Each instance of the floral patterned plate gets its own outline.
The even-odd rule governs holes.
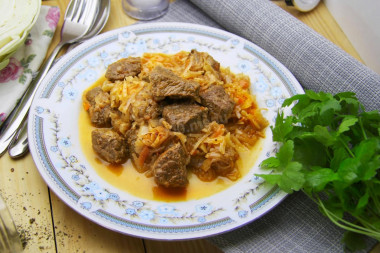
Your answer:
[[[269,185],[253,174],[260,172],[259,163],[272,154],[276,148],[272,140],[271,131],[268,127],[261,151],[255,164],[248,173],[235,184],[214,195],[196,200],[177,202],[165,202],[142,199],[121,190],[108,183],[96,173],[83,153],[79,139],[78,119],[81,106],[81,93],[104,74],[107,66],[119,58],[131,56],[140,56],[145,52],[159,52],[172,54],[182,50],[189,51],[193,49],[207,52],[224,66],[229,66],[234,73],[245,73],[251,77],[251,91],[256,94],[260,106],[267,109],[264,115],[273,125],[277,111],[285,98],[303,91],[298,82],[286,68],[266,52],[244,39],[221,30],[199,25],[180,23],[158,23],[135,25],[104,33],[82,44],[65,55],[52,69],[37,92],[29,114],[28,134],[31,152],[40,173],[50,188],[69,206],[87,218],[109,229],[127,234],[146,238],[167,240],[199,238],[222,233],[241,226],[259,218],[278,204],[287,195],[276,187]]]

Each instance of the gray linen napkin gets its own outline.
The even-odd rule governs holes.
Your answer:
[[[251,41],[265,50],[286,66],[295,76],[304,88],[335,93],[342,91],[354,91],[365,106],[367,110],[380,109],[380,76],[350,56],[342,50],[268,0],[252,0],[248,1],[240,0],[209,0],[205,1],[197,0],[176,0],[170,7],[168,14],[155,21],[166,22],[170,21],[196,23],[221,28],[245,38]],[[238,252],[344,252],[341,242],[343,230],[334,225],[318,211],[318,206],[302,193],[296,193],[289,196],[278,206],[261,218],[245,226],[218,236],[207,238],[226,253]],[[376,241],[369,238],[367,242],[367,252],[375,245]]]
[[[193,4],[185,0],[176,0],[170,7],[169,13],[157,21],[167,21],[186,22],[202,24],[224,29],[251,41],[272,55],[290,70],[305,89],[335,93],[343,91],[354,91],[367,110],[380,110],[380,75],[371,70],[338,47],[276,5],[267,0],[236,0],[232,1],[226,0],[190,0]]]
[[[268,0],[236,0],[232,1],[224,0],[210,0],[206,1],[196,0],[190,0],[194,3],[228,31],[250,40],[276,58],[292,72],[305,89],[335,93],[342,91],[354,91],[367,110],[380,110],[380,75],[362,64],[319,34]]]

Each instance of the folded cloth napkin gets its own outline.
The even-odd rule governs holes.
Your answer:
[[[212,0],[206,1],[190,0],[227,30],[251,41],[262,48],[276,58],[292,72],[305,89],[335,93],[343,91],[354,91],[367,110],[380,110],[380,75],[371,70],[338,47],[279,7],[267,0],[252,0],[248,1],[240,0],[229,1],[225,0]]]
[[[50,44],[57,26],[60,16],[59,8],[48,6],[42,6],[40,12],[39,16],[35,24],[31,30],[25,42],[10,59],[9,64],[4,69],[0,70],[0,102],[0,125],[4,122],[26,90],[29,84],[41,65],[46,55],[48,47]]]
[[[196,0],[176,0],[170,7],[169,12],[163,17],[154,21],[167,22],[171,21],[196,23],[224,29],[248,39],[268,52],[288,68],[295,76],[304,88],[335,93],[342,91],[354,91],[358,97],[368,110],[380,109],[380,76],[353,58],[329,41],[268,0],[252,0],[248,1],[240,0],[210,0],[206,1]],[[319,212],[317,205],[310,200],[305,194],[298,192],[289,196],[278,206],[261,218],[245,226],[224,234],[207,238],[226,253],[245,252],[345,252],[341,240],[344,231],[335,225]],[[365,252],[369,250],[376,244],[375,240],[368,238]]]

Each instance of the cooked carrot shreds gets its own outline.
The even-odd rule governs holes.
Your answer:
[[[176,54],[172,55],[169,55],[161,53],[144,53],[142,57],[142,64],[147,69],[143,71],[149,72],[154,69],[155,66],[159,64],[163,65],[165,67],[169,68],[174,72],[177,74],[180,74],[184,68],[185,62],[188,56],[188,52],[181,51]]]
[[[90,107],[90,103],[86,101],[84,103],[83,101],[83,106],[85,111],[88,111]]]
[[[235,74],[228,68],[224,68],[208,54],[203,52],[188,52],[183,51],[170,55],[162,53],[144,53],[141,59],[141,73],[137,76],[128,76],[123,81],[109,82],[104,82],[102,89],[110,95],[111,108],[121,113],[122,120],[127,119],[140,126],[139,138],[135,145],[135,152],[130,155],[136,163],[137,171],[144,171],[147,167],[146,163],[151,163],[151,156],[154,156],[157,149],[164,150],[166,143],[172,138],[181,142],[193,158],[197,156],[205,159],[202,168],[198,167],[194,172],[199,177],[209,181],[218,176],[223,176],[235,181],[240,175],[236,162],[237,151],[250,149],[260,137],[264,137],[264,131],[268,124],[267,120],[263,117],[262,112],[250,90],[250,78],[244,74]],[[212,122],[199,132],[187,134],[172,131],[172,126],[162,118],[157,117],[162,113],[157,109],[157,113],[148,118],[145,112],[157,103],[150,92],[153,84],[147,80],[151,72],[156,66],[162,66],[171,70],[175,74],[184,79],[197,82],[200,86],[200,93],[207,89],[212,85],[221,85],[225,91],[235,103],[234,107],[227,124],[220,124],[216,122]],[[83,106],[86,111],[92,106],[88,101],[84,100]],[[123,128],[128,130],[132,124],[130,124]],[[221,173],[221,167],[226,169]]]
[[[212,138],[222,135],[224,132],[225,128],[223,124],[219,124],[213,129],[214,133],[211,135],[211,139]]]
[[[166,128],[162,126],[157,126],[157,127],[150,129],[149,132],[143,135],[142,140],[143,144],[150,147],[155,148],[159,146],[169,137],[170,133],[170,131]]]
[[[250,85],[249,80],[241,79],[242,80],[238,80],[240,81],[238,82],[240,86],[244,89],[248,89],[249,87],[249,83]]]
[[[228,94],[233,98],[237,106],[234,107],[234,112],[241,123],[246,124],[246,123],[250,124],[256,128],[259,131],[263,130],[269,124],[266,119],[262,116],[261,111],[258,106],[254,98],[250,93],[249,88],[249,84],[250,83],[246,84],[247,80],[245,79],[239,79],[238,82],[229,83],[225,85],[225,89]]]

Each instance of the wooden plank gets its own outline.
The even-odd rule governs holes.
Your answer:
[[[51,197],[53,209],[54,225],[57,247],[57,252],[82,252],[101,253],[106,252],[119,253],[126,252],[141,253],[145,252],[143,243],[141,239],[125,235],[109,230],[98,225],[77,213],[60,200],[55,194],[51,192]]]
[[[106,229],[86,219],[71,209],[52,193],[51,198],[53,212],[55,232],[58,252],[144,252],[145,245],[145,252],[202,252],[219,253],[222,252],[206,240],[199,240],[172,242],[145,240],[143,245],[142,240],[117,233]],[[350,54],[360,60],[360,58],[338,25],[329,13],[323,3],[312,12],[308,13],[301,13],[291,8],[285,6],[283,2],[276,3],[302,21]],[[109,20],[103,31],[104,32],[128,25],[132,24],[136,21],[130,18],[123,13],[120,0],[111,0],[111,15]],[[53,0],[47,1],[43,4],[56,5],[60,7],[62,14],[58,29],[60,30],[62,23],[64,12],[69,0]],[[59,36],[55,35],[52,45],[56,45],[59,41]]]
[[[6,203],[15,222],[18,231],[24,244],[25,252],[55,252],[55,245],[48,190],[46,185],[34,164],[31,155],[16,161],[11,159],[6,153],[0,160],[0,193]]]
[[[203,252],[212,253],[222,253],[222,251],[212,244],[206,240],[196,240],[178,241],[168,242],[164,241],[144,240],[145,245],[146,249],[146,252],[163,253],[179,253],[177,252],[184,253]]]
[[[380,253],[380,244],[378,243],[371,251],[371,253]]]
[[[137,253],[144,252],[144,247],[141,239],[123,235],[119,233],[111,231],[96,224],[88,220],[73,210],[64,203],[51,191],[51,201],[54,223],[54,227],[57,246],[57,252],[116,252],[135,252]],[[61,17],[56,31],[60,31],[63,23],[64,13],[69,2],[69,0],[58,0],[53,1],[47,1],[43,4],[59,6],[61,13]],[[111,18],[104,30],[109,30],[114,29],[117,24],[121,25],[125,21],[122,16],[119,18]],[[116,5],[122,1],[112,1],[112,8],[111,6],[112,17],[116,16],[120,8]],[[49,50],[51,52],[60,39],[59,32],[56,32]],[[126,20],[126,22],[133,22],[130,20]],[[116,19],[116,22],[111,21]]]

